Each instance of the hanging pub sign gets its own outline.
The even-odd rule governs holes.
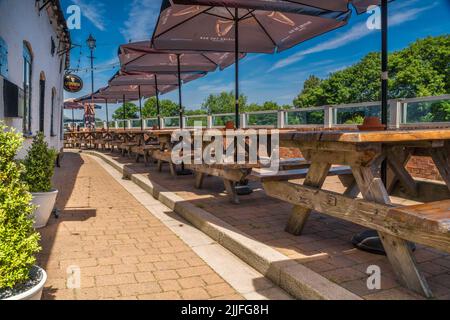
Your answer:
[[[68,74],[64,76],[64,83],[63,83],[65,91],[72,93],[76,93],[82,90],[83,86],[83,82],[81,78],[75,75],[71,74]]]

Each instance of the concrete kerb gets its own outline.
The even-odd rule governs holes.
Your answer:
[[[193,205],[174,193],[152,181],[144,174],[140,174],[123,164],[119,163],[107,155],[96,151],[87,150],[82,153],[98,157],[121,173],[125,179],[129,179],[149,194],[188,221],[194,226],[206,234],[277,285],[296,298],[300,299],[347,300],[362,300],[360,297],[332,282],[308,268],[290,259],[276,250],[245,235],[235,228],[202,209]]]

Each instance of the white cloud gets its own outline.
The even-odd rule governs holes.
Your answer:
[[[342,33],[335,38],[302,51],[296,53],[276,63],[269,71],[270,72],[290,65],[303,59],[306,55],[336,49],[369,35],[372,31],[367,28],[366,23],[360,23],[360,24],[353,26],[348,32]],[[389,26],[391,27],[399,25],[409,21],[415,20],[421,13],[434,7],[438,4],[436,2],[428,6],[406,10],[392,15],[389,19]]]
[[[217,94],[223,92],[228,92],[233,91],[235,87],[234,84],[235,83],[230,83],[226,84],[208,85],[203,85],[198,87],[198,91],[204,93],[213,94]]]
[[[91,22],[98,29],[102,31],[106,30],[105,14],[104,13],[103,5],[97,1],[91,1],[87,2],[86,0],[71,0],[74,4],[79,6],[81,10],[81,14]]]
[[[160,2],[153,0],[133,0],[130,6],[130,10],[128,14],[128,18],[124,24],[124,28],[121,29],[121,33],[127,42],[129,41],[133,41],[150,40],[154,28],[156,24],[160,9]]]

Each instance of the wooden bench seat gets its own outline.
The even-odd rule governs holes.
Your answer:
[[[274,174],[272,174],[264,169],[254,169],[252,173],[249,177],[249,180],[265,182],[268,181],[285,181],[302,179],[306,178],[309,170],[307,167],[303,169],[284,170]],[[332,176],[351,175],[352,173],[351,168],[346,166],[340,166],[338,167],[334,167],[330,169],[328,176]]]
[[[160,149],[160,148],[159,144],[150,144],[146,145],[142,145],[136,146],[131,147],[131,152],[134,153],[136,157],[135,156],[136,163],[139,163],[141,155],[142,156],[144,157],[144,163],[146,167],[149,163],[151,158],[152,158],[153,152],[154,152]]]
[[[281,170],[299,169],[303,169],[309,166],[310,164],[310,162],[303,158],[290,158],[286,159],[280,159],[279,165]]]
[[[394,208],[388,212],[388,216],[406,225],[416,228],[420,228],[424,230],[430,230],[450,233],[450,200],[441,201],[418,205]]]

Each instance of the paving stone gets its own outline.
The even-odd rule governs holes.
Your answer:
[[[60,191],[56,207],[62,211],[59,219],[51,218],[48,227],[40,230],[43,250],[37,257],[39,264],[47,270],[48,279],[43,295],[43,299],[55,300],[142,299],[211,299],[205,288],[210,284],[228,286],[230,295],[241,296],[216,274],[176,235],[157,219],[93,159],[83,155],[69,153],[64,156],[63,166],[56,169],[54,184]],[[180,286],[179,281],[184,277],[175,271],[187,268],[194,268],[193,272],[208,276],[206,280],[198,278],[201,286],[190,291]],[[67,289],[68,267],[78,267],[81,273],[80,281],[81,289]],[[190,277],[186,271],[182,271],[186,278]],[[155,199],[151,204],[160,205]]]

